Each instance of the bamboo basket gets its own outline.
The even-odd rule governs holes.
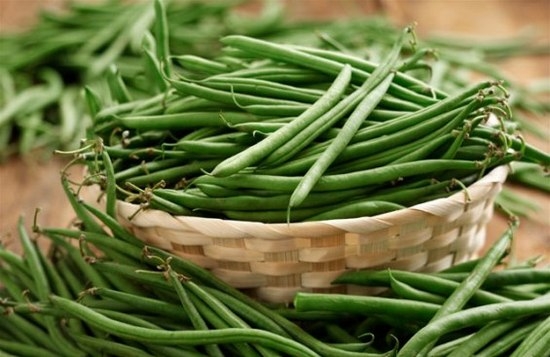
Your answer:
[[[469,200],[463,191],[448,197],[427,202],[404,209],[371,217],[310,222],[272,224],[185,216],[174,216],[160,210],[146,210],[136,213],[140,206],[122,201],[116,202],[120,223],[148,244],[161,248],[198,264],[210,270],[217,276],[236,288],[243,289],[260,300],[268,302],[285,303],[291,302],[297,291],[366,294],[376,294],[376,289],[351,286],[337,286],[330,284],[336,277],[347,271],[361,269],[380,269],[391,268],[412,271],[437,271],[472,258],[483,245],[486,238],[486,227],[493,214],[493,203],[507,176],[508,168],[499,166],[467,188]]]

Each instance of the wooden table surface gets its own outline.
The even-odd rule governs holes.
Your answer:
[[[294,17],[316,17],[331,18],[360,13],[369,14],[378,9],[384,9],[390,18],[397,24],[417,23],[417,31],[420,36],[438,32],[473,35],[487,39],[503,39],[515,35],[527,28],[534,28],[543,42],[550,46],[550,0],[487,0],[483,1],[457,0],[379,0],[375,1],[347,0],[298,0],[288,2]],[[37,162],[32,158],[13,158],[0,165],[0,237],[5,244],[10,244],[15,250],[19,249],[13,242],[19,217],[24,216],[28,227],[37,208],[41,208],[38,221],[45,226],[67,226],[74,217],[60,186],[60,171],[66,162],[61,158],[54,158],[46,162]],[[550,196],[529,189],[514,187],[507,185],[540,206],[541,210],[529,219],[522,219],[520,227],[516,234],[513,255],[518,261],[540,255],[546,256],[545,261],[549,263],[550,251]],[[31,25],[35,19],[36,11],[42,6],[57,6],[62,2],[58,0],[0,0],[0,32]],[[509,76],[525,84],[531,79],[544,77],[550,80],[550,56],[507,60],[501,66]],[[533,119],[544,131],[544,140],[527,135],[527,141],[546,151],[550,152],[550,117]],[[506,229],[506,218],[496,214],[488,226],[487,240],[483,251]],[[76,180],[81,174],[76,168],[72,174]]]

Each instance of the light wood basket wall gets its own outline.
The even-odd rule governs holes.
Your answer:
[[[118,212],[121,223],[146,243],[169,251],[209,269],[216,275],[234,287],[244,289],[261,300],[269,302],[291,302],[297,291],[372,294],[377,290],[347,286],[335,286],[330,283],[339,275],[349,270],[394,268],[412,271],[438,271],[473,257],[485,242],[487,225],[493,214],[493,203],[507,176],[508,170],[504,167],[498,167],[466,189],[471,200],[467,201],[463,191],[446,198],[434,200],[408,208],[372,217],[311,222],[274,224],[171,215],[163,211],[153,210],[141,211],[130,220],[126,218],[134,215],[139,206],[118,200]]]

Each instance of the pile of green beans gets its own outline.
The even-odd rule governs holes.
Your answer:
[[[351,54],[375,63],[381,61],[401,31],[384,17],[379,15],[332,21],[290,21],[281,2],[266,1],[257,14],[250,15],[240,10],[248,1],[167,1],[163,26],[157,20],[153,3],[110,1],[95,3],[71,2],[61,11],[42,11],[35,26],[23,31],[0,33],[0,119],[0,160],[15,155],[26,156],[40,148],[46,159],[52,149],[67,150],[77,148],[91,122],[88,113],[83,109],[85,101],[83,90],[101,95],[110,87],[117,93],[113,98],[103,95],[102,100],[115,104],[158,94],[166,89],[166,84],[156,76],[157,55],[169,53],[185,53],[181,58],[174,58],[172,65],[178,66],[181,59],[194,76],[206,65],[214,65],[210,70],[223,68],[194,56],[210,59],[223,56],[218,38],[232,34],[244,34],[273,41],[339,51],[330,55],[342,59]],[[547,114],[550,110],[547,102],[539,97],[549,91],[542,81],[523,86],[507,77],[495,65],[496,61],[514,56],[547,54],[550,49],[540,46],[529,34],[520,34],[517,38],[489,43],[478,43],[458,38],[425,38],[415,44],[419,49],[413,59],[402,65],[416,78],[448,93],[455,93],[471,83],[472,75],[504,80],[512,94],[509,104],[515,111],[514,119],[522,129],[541,134],[539,129],[521,116]],[[168,35],[159,47],[154,40],[162,30]],[[288,73],[295,81],[313,74]],[[403,52],[411,53],[414,46],[406,45]],[[438,59],[434,62],[428,57],[435,52]],[[238,64],[229,59],[228,65]],[[287,109],[295,113],[299,108]]]
[[[550,271],[548,267],[533,269],[533,261],[522,265],[506,266],[505,257],[511,246],[516,221],[491,248],[485,255],[478,259],[464,262],[441,272],[433,273],[410,272],[397,270],[375,271],[364,270],[348,272],[336,279],[333,283],[388,288],[380,297],[365,296],[298,293],[294,301],[296,311],[306,313],[329,312],[345,317],[351,314],[361,315],[366,318],[347,332],[353,336],[373,332],[378,338],[373,347],[385,346],[393,338],[400,344],[396,356],[548,356],[550,349],[550,342],[548,338],[548,323],[550,316]]]
[[[388,212],[456,192],[474,182],[494,167],[520,160],[546,166],[550,165],[550,156],[518,138],[507,102],[508,93],[499,82],[485,81],[469,86],[454,94],[447,93],[411,75],[409,71],[422,57],[415,54],[405,57],[407,40],[413,30],[406,28],[385,54],[380,65],[350,54],[301,45],[286,44],[240,35],[232,35],[221,38],[223,56],[211,59],[188,55],[171,56],[183,69],[166,64],[157,68],[158,79],[167,87],[165,94],[115,105],[107,105],[96,98],[92,100],[94,143],[81,157],[88,159],[91,176],[101,177],[104,168],[97,156],[97,151],[105,151],[111,159],[120,198],[172,213],[273,223],[360,217]],[[159,47],[163,36],[156,39]]]
[[[8,356],[188,356],[336,356],[361,357],[408,356],[424,350],[428,356],[469,355],[478,352],[485,356],[545,356],[548,350],[548,326],[550,285],[548,268],[537,268],[534,260],[523,265],[507,266],[504,260],[513,236],[513,225],[485,256],[436,273],[414,273],[395,270],[371,272],[365,271],[349,272],[336,280],[335,284],[356,284],[387,287],[388,291],[379,296],[364,296],[298,292],[293,305],[267,305],[229,286],[206,270],[173,254],[144,244],[120,225],[111,209],[117,200],[113,192],[106,192],[106,211],[100,210],[79,199],[67,178],[63,176],[62,184],[76,216],[76,228],[40,227],[36,217],[33,226],[34,238],[26,231],[23,219],[19,221],[19,240],[23,250],[22,257],[0,246],[0,352]],[[40,249],[45,238],[49,244],[49,251]]]
[[[48,356],[126,356],[130,355],[149,356],[225,356],[229,355],[254,356],[298,355],[303,356],[357,356],[365,344],[332,345],[314,337],[294,323],[248,296],[224,283],[207,271],[175,255],[147,246],[122,228],[112,216],[79,200],[65,176],[62,184],[78,218],[78,229],[40,227],[34,224],[34,233],[49,240],[50,249],[47,254],[38,247],[36,239],[30,237],[21,219],[19,223],[19,238],[25,254],[21,257],[2,247],[0,251],[0,309],[4,317],[0,321],[0,350],[10,355],[33,356],[38,354]],[[112,205],[114,196],[108,195],[108,205]]]
[[[0,160],[16,155],[27,157],[40,148],[45,159],[49,158],[52,149],[67,150],[77,148],[91,122],[85,103],[83,88],[100,94],[106,86],[117,89],[116,101],[152,96],[164,89],[156,86],[150,69],[157,60],[155,54],[162,53],[163,48],[157,48],[153,39],[159,31],[153,1],[128,3],[123,1],[81,2],[67,2],[63,10],[41,10],[35,25],[29,29],[0,33],[0,78]],[[170,50],[191,55],[213,56],[219,52],[219,37],[229,34],[249,34],[260,37],[296,32],[295,26],[287,23],[281,3],[267,1],[253,17],[236,10],[247,1],[210,1],[167,1],[165,24],[171,34],[165,44]],[[309,26],[304,24],[302,31]]]

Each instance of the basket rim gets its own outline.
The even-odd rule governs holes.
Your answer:
[[[509,170],[508,166],[504,165],[494,168],[481,178],[466,188],[469,196],[468,202],[463,191],[458,192],[450,196],[421,203],[408,207],[374,216],[327,220],[284,223],[267,223],[263,222],[204,217],[175,215],[158,209],[151,209],[141,210],[138,204],[117,200],[117,212],[130,224],[144,227],[153,226],[152,222],[157,222],[156,226],[165,225],[177,227],[182,224],[194,228],[198,231],[204,231],[205,223],[212,224],[216,222],[224,224],[238,230],[251,231],[262,231],[267,227],[271,228],[285,236],[292,235],[299,235],[304,232],[321,231],[325,233],[330,229],[353,231],[353,227],[364,226],[367,220],[370,227],[369,231],[389,227],[392,221],[414,220],[419,215],[428,214],[440,217],[459,211],[464,211],[465,206],[474,205],[487,199],[487,195],[494,191],[494,186],[498,186],[497,192],[500,191],[501,186],[506,180]],[[125,218],[138,211],[131,220]]]

